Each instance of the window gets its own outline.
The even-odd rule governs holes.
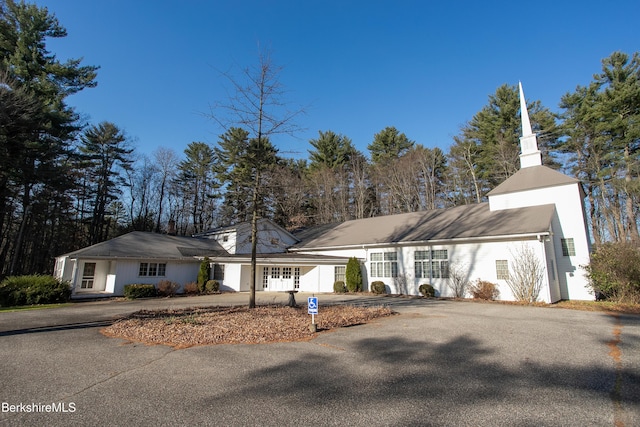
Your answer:
[[[81,289],[91,289],[93,288],[95,272],[96,267],[96,263],[85,263],[83,269],[83,273],[81,283]]]
[[[509,280],[508,262],[507,260],[496,260],[496,275],[498,280]]]
[[[224,279],[225,265],[223,264],[214,264],[213,267],[213,279],[219,281],[223,281]]]
[[[575,256],[575,250],[574,239],[572,238],[562,238],[561,241],[563,256]]]
[[[377,252],[370,254],[370,268],[372,277],[398,277],[398,273],[397,252]]]
[[[334,269],[334,282],[339,281],[345,282],[346,278],[346,266],[335,266]]]
[[[263,287],[264,289],[268,288],[269,274],[269,267],[263,267]]]
[[[140,263],[139,268],[139,276],[147,276],[148,268],[148,263]]]
[[[416,278],[449,278],[449,271],[448,250],[432,250],[430,251],[414,251],[414,270]]]
[[[292,275],[292,267],[283,267],[282,270],[282,278],[285,279],[291,279]]]
[[[224,242],[228,242],[229,238],[229,235],[223,235],[222,240]]]
[[[160,277],[164,277],[166,274],[166,263],[145,263],[139,263],[139,276]]]
[[[300,285],[300,267],[295,267],[294,270],[294,289],[299,289]]]
[[[275,279],[279,279],[280,277],[280,267],[272,267],[271,272],[271,278]]]

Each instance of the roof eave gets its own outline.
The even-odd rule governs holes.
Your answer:
[[[393,246],[427,246],[431,245],[469,242],[501,241],[528,239],[536,239],[542,236],[546,236],[550,235],[550,231],[543,231],[524,233],[489,236],[464,237],[445,239],[437,239],[413,241],[386,242],[380,243],[371,243],[336,246],[290,248],[289,250],[294,252],[313,251],[338,250],[360,249],[379,248]]]

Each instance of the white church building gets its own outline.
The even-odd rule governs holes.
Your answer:
[[[383,281],[390,293],[419,294],[418,287],[425,282],[435,287],[437,296],[454,296],[449,284],[452,268],[462,272],[469,283],[478,279],[498,284],[501,300],[514,300],[506,280],[524,247],[528,247],[544,270],[539,300],[550,303],[563,299],[594,300],[583,266],[590,261],[590,243],[584,208],[584,192],[579,181],[543,165],[536,135],[532,132],[523,92],[520,85],[522,128],[520,170],[489,193],[488,202],[451,208],[361,219],[315,227],[293,235],[266,218],[259,221],[257,291],[296,290],[321,293],[332,292],[334,281],[344,280],[347,259],[355,257],[361,262],[365,291],[373,281]],[[170,280],[182,284],[195,281],[201,260],[207,255],[212,265],[213,278],[221,282],[221,290],[248,292],[251,280],[249,223],[212,230],[190,238],[139,232],[135,232],[60,256],[56,259],[55,276],[71,282],[74,297],[122,295],[126,283],[157,283],[161,280]]]

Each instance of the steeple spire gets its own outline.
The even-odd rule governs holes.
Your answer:
[[[542,165],[541,153],[538,148],[536,135],[532,131],[524,94],[521,82],[519,82],[519,92],[521,112],[522,132],[522,136],[520,137],[521,153],[520,155],[521,169],[523,168]]]

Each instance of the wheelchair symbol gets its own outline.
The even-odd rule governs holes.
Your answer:
[[[317,314],[318,310],[318,302],[317,298],[313,297],[309,297],[308,300],[308,313],[311,314]]]

